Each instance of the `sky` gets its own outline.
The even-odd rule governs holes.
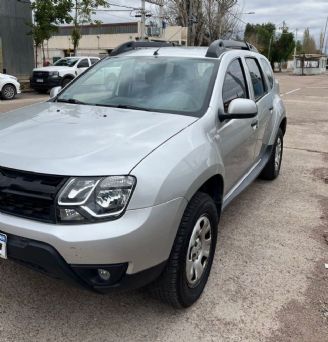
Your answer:
[[[257,23],[273,22],[277,27],[281,27],[284,20],[291,31],[298,29],[298,39],[302,39],[303,33],[306,27],[309,27],[311,33],[319,44],[320,32],[324,30],[326,21],[328,14],[328,0],[239,0],[238,5],[240,8],[240,12],[256,12],[251,15],[241,14],[241,19],[246,22]],[[113,22],[134,21],[140,19],[131,16],[130,11],[124,12],[118,12],[98,12],[97,17],[104,22]],[[113,4],[117,4],[139,8],[141,5],[141,0],[107,0]],[[110,10],[124,9],[115,6],[111,6]],[[148,3],[147,8],[154,11],[154,7]],[[241,29],[243,29],[245,24],[241,23]]]

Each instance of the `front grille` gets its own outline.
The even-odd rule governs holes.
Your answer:
[[[47,79],[49,75],[49,72],[41,71],[34,71],[33,74],[33,79],[38,79],[36,78],[43,79]]]
[[[56,223],[56,211],[55,200],[58,193],[61,188],[67,180],[67,177],[40,174],[3,168],[0,168],[0,212],[31,219],[46,222]]]

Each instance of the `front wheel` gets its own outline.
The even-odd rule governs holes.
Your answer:
[[[2,89],[2,98],[5,100],[11,100],[15,98],[16,94],[16,87],[11,84],[6,84]]]
[[[272,150],[270,158],[267,164],[260,175],[260,179],[261,178],[265,180],[273,180],[279,176],[281,166],[283,151],[283,133],[281,129],[279,128],[275,143]]]
[[[199,192],[192,199],[186,209],[181,222],[168,262],[164,271],[160,278],[153,283],[151,287],[152,293],[163,301],[177,308],[185,308],[190,306],[198,300],[202,293],[207,282],[210,272],[215,252],[217,238],[218,220],[218,213],[215,203],[209,195]]]

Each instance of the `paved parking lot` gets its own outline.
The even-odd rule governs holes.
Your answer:
[[[312,77],[296,77],[284,74],[278,76],[289,117],[281,177],[272,183],[257,181],[226,209],[221,220],[218,248],[211,275],[206,291],[197,304],[185,311],[177,311],[150,298],[145,291],[104,296],[73,288],[59,281],[53,281],[9,261],[0,261],[0,341],[7,341],[218,341],[319,342],[328,341],[328,271],[324,265],[328,259],[328,75]],[[47,98],[31,94],[25,95],[9,104],[0,103],[0,112]]]

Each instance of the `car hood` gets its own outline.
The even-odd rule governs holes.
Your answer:
[[[47,72],[56,71],[73,70],[73,68],[72,67],[64,66],[49,66],[47,67],[42,67],[33,69],[33,72],[44,71],[42,72],[46,71]]]
[[[0,79],[13,79],[17,81],[17,78],[16,77],[11,75],[5,74],[0,73]]]
[[[75,176],[113,175],[128,174],[134,167],[138,163],[160,145],[183,129],[197,120],[197,118],[179,115],[92,106],[46,102],[3,114],[0,117],[0,166],[16,169],[40,173]]]

